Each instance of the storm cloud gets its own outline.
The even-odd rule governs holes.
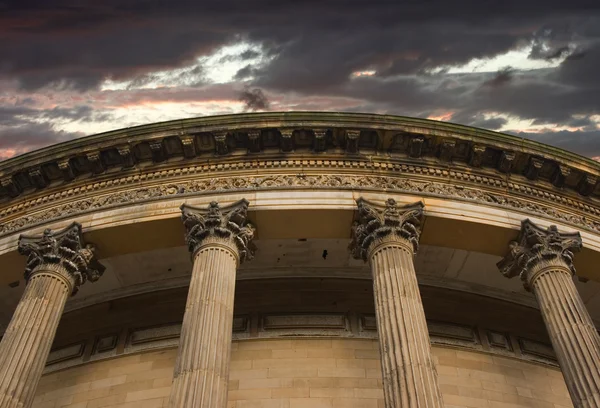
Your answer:
[[[15,146],[19,137],[19,152],[81,135],[108,123],[127,125],[143,123],[168,107],[183,106],[180,117],[234,111],[276,109],[324,109],[344,111],[364,111],[426,117],[441,117],[455,122],[497,130],[508,129],[518,134],[588,155],[600,154],[598,127],[600,120],[600,4],[597,0],[497,1],[458,0],[452,1],[392,2],[385,0],[316,1],[225,0],[200,2],[131,0],[125,1],[28,0],[4,3],[0,17],[0,82],[8,85],[0,88],[0,146]],[[254,45],[221,57],[214,63],[217,68],[237,61],[238,67],[224,83],[210,77],[207,58],[225,48],[242,43]],[[487,71],[478,68],[477,64],[519,50],[527,50],[526,61],[544,63],[529,69],[511,61]],[[510,128],[511,123],[518,123],[520,128]]]

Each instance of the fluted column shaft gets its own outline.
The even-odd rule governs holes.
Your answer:
[[[174,379],[168,406],[172,408],[226,408],[232,335],[235,281],[237,267],[240,263],[253,257],[255,247],[252,242],[255,229],[247,220],[248,201],[243,199],[226,207],[221,207],[214,201],[205,209],[182,205],[182,219],[186,232],[186,242],[192,254],[193,262],[192,277],[183,322],[178,355],[174,372]]]
[[[40,267],[31,278],[0,344],[0,408],[27,408],[32,405],[38,383],[40,379],[67,299],[72,291],[73,283],[69,281],[68,274],[61,265],[46,265]]]
[[[197,252],[194,259],[192,275],[180,341],[180,349],[175,368],[174,379],[169,406],[179,408],[196,407],[209,408],[225,407],[227,402],[228,381],[232,334],[234,296],[237,256],[231,248],[208,241]]]
[[[570,268],[558,259],[548,264],[537,265],[528,274],[529,285],[532,289],[538,301],[553,347],[555,351],[572,400],[576,408],[600,408],[600,337],[590,316],[574,284]]]
[[[395,236],[390,236],[371,246],[369,258],[373,279],[378,332],[381,357],[385,404],[389,408],[443,407],[442,399],[438,384],[436,368],[431,353],[430,340],[414,267],[412,244],[402,238]]]

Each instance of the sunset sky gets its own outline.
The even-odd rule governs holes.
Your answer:
[[[384,113],[443,120],[510,133],[558,146],[591,157],[600,158],[600,0],[409,0],[222,0],[216,1],[92,0],[0,0],[0,159],[66,140],[118,128],[180,118],[251,111],[321,110]]]

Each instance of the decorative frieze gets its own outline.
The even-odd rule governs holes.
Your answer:
[[[189,195],[213,194],[217,192],[230,192],[264,190],[283,188],[343,189],[384,190],[393,193],[448,198],[518,211],[524,213],[548,218],[600,233],[600,208],[533,188],[523,188],[519,185],[488,177],[477,177],[472,174],[416,166],[398,165],[383,163],[380,168],[386,168],[391,172],[412,174],[412,178],[393,176],[370,176],[339,174],[306,175],[302,178],[294,174],[236,177],[215,177],[182,181],[125,189],[126,185],[183,175],[213,171],[238,169],[238,165],[234,163],[218,169],[212,165],[184,169],[180,172],[159,172],[146,175],[117,179],[91,185],[87,188],[77,188],[26,202],[0,211],[0,217],[7,217],[26,208],[38,207],[42,204],[67,199],[69,201],[38,211],[31,211],[24,215],[6,221],[0,225],[0,235],[5,235],[45,223],[89,212],[157,200],[176,194]],[[330,161],[328,171],[334,166],[373,169],[373,163],[355,163]],[[462,186],[451,183],[418,179],[437,175],[455,180]],[[301,165],[300,161],[272,161],[270,165],[280,167]],[[102,189],[114,189],[116,186],[123,189],[108,194],[101,194]],[[307,166],[318,166],[315,160],[309,160]],[[508,191],[519,195],[508,194],[499,190]],[[266,167],[269,162],[258,162]],[[531,197],[526,200],[523,195]]]
[[[386,155],[393,150],[392,158],[403,161],[407,155],[412,159],[438,159],[441,163],[457,162],[457,170],[463,165],[470,166],[483,176],[489,176],[498,170],[512,176],[521,184],[527,179],[550,181],[556,186],[577,194],[576,199],[593,206],[585,197],[597,195],[596,186],[600,168],[588,160],[574,158],[559,151],[552,151],[552,158],[543,147],[504,135],[480,130],[474,133],[472,129],[415,119],[361,114],[287,113],[277,113],[194,119],[175,124],[156,125],[113,132],[104,139],[96,137],[89,141],[81,139],[76,144],[42,157],[38,160],[22,159],[9,160],[0,167],[0,172],[4,177],[0,194],[8,199],[24,193],[29,194],[34,192],[31,185],[43,190],[56,185],[56,180],[71,183],[83,174],[91,175],[93,179],[100,180],[105,171],[116,168],[125,172],[124,177],[135,176],[128,170],[138,161],[151,160],[159,166],[169,157],[178,155],[189,159],[213,152],[218,156],[228,155],[236,149],[256,153],[265,151],[274,146],[279,146],[282,152],[292,152],[296,145],[318,152],[330,151],[341,161],[356,158],[361,148],[378,150]],[[400,151],[396,150],[395,138],[399,134],[408,136]],[[234,144],[232,138],[240,132],[249,134],[245,142]],[[123,159],[122,163],[110,157],[116,149]],[[179,147],[175,150],[169,148],[171,139],[178,140]],[[69,162],[74,164],[70,171],[65,164]],[[332,135],[331,144],[326,140]],[[7,179],[15,180],[8,184]]]

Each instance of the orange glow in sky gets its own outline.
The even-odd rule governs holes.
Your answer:
[[[448,111],[450,112],[444,112],[430,115],[426,118],[431,120],[446,121],[450,121],[452,117],[454,112]]]

